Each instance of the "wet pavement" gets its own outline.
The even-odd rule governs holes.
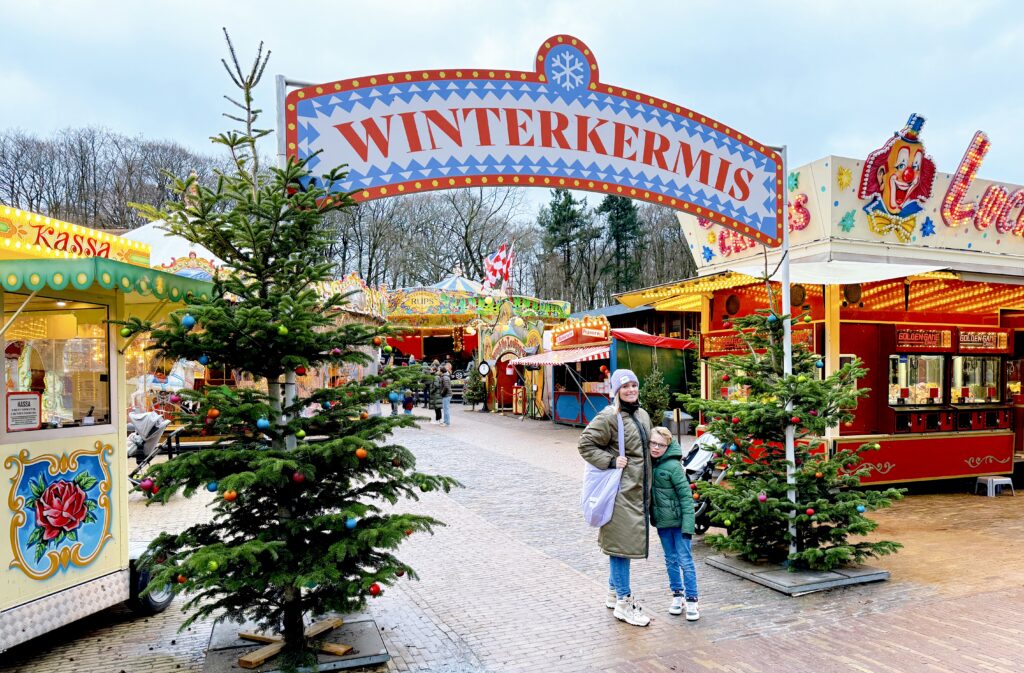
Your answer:
[[[607,583],[607,558],[596,549],[596,531],[583,523],[577,508],[583,466],[575,447],[579,429],[460,409],[453,412],[454,426],[401,431],[396,438],[417,453],[419,470],[453,475],[467,487],[448,494],[427,493],[419,502],[401,503],[400,510],[431,514],[448,524],[433,535],[412,536],[399,555],[422,576],[388,589],[367,611],[380,625],[393,660],[375,670],[457,672],[723,671],[748,673],[850,671],[887,673],[913,671],[986,671],[997,673],[1024,670],[1024,565],[1018,561],[1024,540],[1024,498],[970,496],[968,481],[942,485],[947,492],[912,496],[875,516],[880,524],[875,536],[904,543],[901,553],[871,562],[893,573],[890,581],[791,598],[709,567],[701,561],[713,552],[696,540],[702,619],[696,623],[666,614],[669,597],[659,545],[654,537],[649,560],[633,562],[632,587],[656,620],[646,630],[618,623],[603,604]],[[0,654],[0,672],[92,673],[200,671],[212,624],[206,620],[179,634],[181,597],[163,615],[137,620],[125,608],[112,609]],[[189,500],[175,498],[168,507],[147,507],[134,495],[131,502],[133,535],[184,526],[207,515],[208,493]]]

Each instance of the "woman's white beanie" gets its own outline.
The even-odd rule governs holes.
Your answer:
[[[611,376],[609,380],[610,388],[610,396],[612,400],[616,399],[619,390],[622,385],[627,382],[636,382],[639,386],[639,381],[634,372],[628,369],[617,369]]]

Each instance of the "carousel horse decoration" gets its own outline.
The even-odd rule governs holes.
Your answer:
[[[923,202],[930,198],[935,175],[935,166],[931,157],[927,156],[919,135],[926,119],[916,114],[911,114],[906,125],[881,147],[868,155],[863,168],[858,195],[860,199],[870,199],[863,209],[867,216],[870,230],[883,237],[893,232],[900,243],[909,242],[917,225],[916,216],[923,208]]]

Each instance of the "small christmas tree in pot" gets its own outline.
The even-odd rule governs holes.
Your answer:
[[[669,387],[665,382],[663,374],[658,366],[657,359],[657,352],[655,349],[651,370],[643,379],[639,395],[640,404],[648,413],[654,425],[662,425],[664,413],[668,408],[670,403]]]
[[[470,404],[472,410],[477,403],[484,403],[487,398],[487,393],[485,383],[475,363],[469,366],[469,372],[464,391],[464,400]],[[482,411],[486,410],[485,406]]]
[[[259,55],[248,73],[240,67],[228,40],[232,61],[223,63],[241,92],[236,119],[243,127],[212,139],[229,150],[235,170],[219,175],[214,188],[198,185],[192,177],[173,183],[180,200],[159,210],[139,208],[152,219],[164,219],[168,231],[205,247],[225,262],[229,273],[216,280],[209,301],[194,300],[157,327],[135,321],[125,326],[130,331],[150,331],[157,351],[164,357],[204,361],[266,381],[266,391],[220,387],[189,394],[199,411],[182,419],[190,429],[221,437],[219,444],[151,467],[144,481],[154,501],[165,501],[181,490],[186,497],[201,489],[216,493],[212,520],[155,539],[142,563],[154,574],[150,587],[168,584],[191,597],[185,608],[195,610],[182,627],[211,614],[217,621],[250,619],[283,636],[282,668],[289,670],[316,663],[306,641],[307,618],[332,612],[355,613],[401,577],[416,578],[414,571],[393,554],[408,536],[442,524],[431,517],[393,512],[397,500],[458,485],[452,478],[417,473],[413,453],[389,441],[393,429],[415,423],[412,416],[370,417],[367,407],[411,385],[417,370],[398,368],[335,388],[318,390],[304,398],[296,395],[295,374],[329,363],[370,364],[390,330],[354,322],[339,324],[332,315],[346,303],[341,295],[323,297],[320,291],[333,273],[324,215],[351,206],[351,198],[328,189],[345,174],[337,169],[314,181],[307,162],[291,160],[283,169],[260,167],[256,142],[270,131],[257,130],[252,94],[270,55]]]
[[[827,429],[850,420],[858,398],[866,396],[869,390],[856,388],[856,381],[866,373],[859,361],[848,363],[827,377],[822,376],[824,361],[798,343],[793,346],[793,375],[783,375],[783,316],[772,309],[733,319],[734,332],[746,344],[749,354],[720,357],[709,363],[731,385],[743,386],[748,392],[746,401],[701,399],[687,394],[679,397],[690,410],[703,412],[706,428],[721,442],[716,457],[727,478],[719,484],[699,482],[698,492],[709,497],[713,506],[712,520],[727,529],[727,534],[708,534],[704,541],[718,550],[733,552],[750,561],[786,562],[791,569],[827,570],[859,563],[870,557],[893,553],[903,545],[890,541],[851,541],[850,537],[866,535],[878,526],[866,513],[889,505],[902,497],[902,489],[874,490],[860,487],[860,481],[869,471],[858,467],[863,453],[879,448],[873,442],[829,455],[822,439]],[[789,498],[785,444],[786,427],[795,425],[795,505]],[[792,537],[789,526],[795,510],[795,553],[790,553]]]

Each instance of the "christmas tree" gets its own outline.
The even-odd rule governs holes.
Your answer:
[[[471,404],[471,409],[478,403],[482,403],[486,401],[487,395],[486,387],[483,379],[476,366],[470,366],[468,378],[464,390],[464,400]]]
[[[193,299],[161,325],[126,322],[128,333],[148,331],[161,357],[196,360],[250,375],[266,383],[266,390],[211,388],[186,394],[198,411],[181,419],[190,431],[219,437],[218,445],[152,467],[140,485],[156,501],[166,502],[178,490],[189,496],[202,489],[217,493],[211,520],[154,540],[144,560],[154,575],[151,587],[168,583],[190,596],[185,608],[195,610],[182,627],[211,614],[218,620],[248,618],[284,636],[283,666],[290,670],[316,661],[304,638],[307,617],[333,612],[354,613],[401,577],[417,577],[394,553],[406,537],[441,524],[430,517],[398,513],[389,506],[420,493],[458,485],[450,478],[418,473],[413,453],[389,440],[394,428],[413,424],[412,416],[370,416],[367,407],[408,386],[416,372],[402,367],[299,398],[294,384],[297,371],[333,364],[371,364],[389,329],[335,319],[346,298],[317,290],[333,275],[324,215],[352,206],[350,197],[329,190],[345,174],[336,168],[314,181],[307,161],[290,160],[284,168],[261,167],[256,141],[271,132],[258,129],[252,94],[268,61],[261,47],[251,70],[241,68],[229,39],[230,62],[223,62],[240,93],[234,118],[242,127],[212,139],[230,152],[234,169],[220,175],[212,188],[197,184],[194,178],[175,179],[174,188],[181,201],[142,211],[152,219],[163,219],[169,232],[205,247],[225,262],[229,272],[215,281],[211,300]]]
[[[662,425],[664,412],[668,409],[670,402],[669,388],[665,381],[662,373],[659,369],[655,352],[650,373],[644,379],[639,392],[639,400],[641,407],[647,411],[654,425]]]
[[[733,330],[746,345],[750,354],[719,357],[708,364],[722,375],[723,385],[737,386],[746,391],[746,400],[703,400],[686,394],[679,397],[689,408],[703,412],[706,429],[720,441],[717,459],[727,477],[719,484],[699,482],[699,494],[709,496],[713,509],[712,520],[727,529],[727,534],[706,535],[705,541],[716,549],[733,552],[751,561],[788,562],[790,568],[830,569],[863,562],[866,558],[893,553],[903,545],[890,541],[850,541],[851,536],[863,536],[878,527],[866,512],[887,507],[904,493],[899,489],[874,490],[860,487],[860,479],[869,473],[858,466],[863,453],[879,447],[871,443],[830,455],[822,439],[826,431],[852,419],[856,401],[869,392],[855,385],[866,372],[858,359],[823,377],[824,361],[798,343],[793,345],[793,373],[787,377],[783,371],[784,316],[773,310],[765,310],[733,320]],[[786,426],[795,427],[795,503],[790,500],[785,449]],[[791,515],[794,511],[795,537],[790,532]],[[795,542],[795,552],[790,552],[791,542]]]

